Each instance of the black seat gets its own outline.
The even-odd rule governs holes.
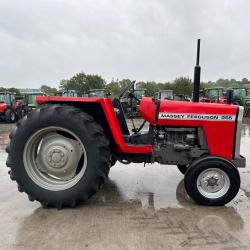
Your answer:
[[[116,114],[118,119],[121,130],[123,135],[130,135],[127,125],[123,109],[121,103],[119,99],[115,98],[113,101],[113,106],[116,110]]]

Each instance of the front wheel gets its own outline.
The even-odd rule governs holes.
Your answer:
[[[6,122],[10,123],[14,123],[16,120],[16,112],[15,114],[14,110],[10,109],[7,109],[5,113],[6,121]]]
[[[103,130],[95,121],[91,116],[74,108],[65,107],[57,105],[53,105],[44,107],[33,112],[18,122],[17,126],[10,135],[10,143],[6,150],[8,154],[6,165],[11,168],[10,174],[11,178],[17,182],[19,191],[23,191],[27,193],[30,199],[40,201],[43,206],[54,206],[60,208],[66,206],[74,206],[80,202],[86,200],[99,190],[108,174],[110,166],[110,153],[108,141],[104,134]]]
[[[236,167],[230,162],[222,158],[218,157],[208,157],[195,161],[190,167],[189,166],[184,178],[185,188],[188,194],[193,200],[199,204],[204,205],[216,206],[220,205],[224,205],[231,201],[237,194],[239,190],[240,186],[240,176],[238,171]]]

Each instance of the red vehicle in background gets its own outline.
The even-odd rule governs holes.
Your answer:
[[[224,89],[222,87],[218,87],[216,88],[209,88],[205,89],[202,91],[201,92],[202,97],[200,98],[200,102],[214,103],[225,104],[226,102],[225,94],[224,93]]]
[[[15,94],[14,94],[10,92],[0,92],[0,119],[9,123],[12,123],[16,121],[16,112],[17,106],[14,104],[16,103],[15,98]]]
[[[24,100],[23,97],[16,97],[15,93],[9,92],[0,92],[0,120],[9,123],[13,123],[18,120],[22,118],[23,116],[27,114],[27,108]]]

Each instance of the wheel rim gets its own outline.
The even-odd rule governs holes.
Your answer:
[[[23,160],[26,171],[30,178],[39,186],[45,189],[53,191],[61,191],[72,187],[80,180],[86,171],[87,161],[87,156],[85,148],[79,138],[73,133],[65,128],[57,127],[48,127],[40,130],[33,134],[26,143],[25,146],[23,156]]]
[[[198,190],[204,197],[212,199],[216,199],[221,197],[225,195],[229,189],[230,185],[230,181],[228,176],[223,170],[216,168],[209,168],[200,173],[200,174],[197,179],[197,186]]]
[[[14,121],[15,119],[15,113],[13,112],[11,112],[11,121]]]

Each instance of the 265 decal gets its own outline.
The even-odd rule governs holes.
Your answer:
[[[174,113],[160,112],[158,118],[161,119],[166,119],[185,120],[196,120],[215,121],[235,121],[236,117],[235,115],[221,114],[199,114],[181,113]]]

